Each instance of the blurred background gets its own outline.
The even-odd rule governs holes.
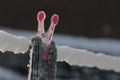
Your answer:
[[[89,50],[95,52],[103,52],[106,54],[116,56],[120,56],[120,4],[120,0],[49,0],[11,0],[0,0],[0,29],[8,32],[12,34],[17,35],[24,36],[29,38],[30,36],[35,34],[37,30],[37,23],[36,16],[38,12],[42,10],[45,11],[47,16],[45,21],[45,25],[46,31],[50,24],[50,20],[51,16],[55,13],[59,15],[60,16],[60,20],[55,31],[55,34],[54,39],[57,45],[67,45],[72,47],[81,49],[81,48]],[[63,61],[64,62],[58,62],[57,65],[58,69],[57,70],[57,79],[60,80],[120,80],[120,73],[118,72],[103,70],[99,70],[99,69],[95,67],[93,68],[83,67],[72,65]],[[24,55],[22,54],[15,54],[11,51],[5,52],[7,54],[0,54],[0,80],[27,80],[28,68],[26,65],[29,63],[29,50]],[[4,74],[8,75],[9,76],[5,76]]]
[[[60,15],[60,21],[58,26],[56,29],[56,33],[63,33],[71,35],[79,36],[96,37],[118,38],[120,38],[120,33],[119,35],[120,27],[120,1],[118,0],[50,0],[52,1],[46,0],[14,0],[10,1],[6,0],[1,0],[0,3],[0,24],[3,26],[9,27],[10,28],[26,30],[36,30],[37,28],[37,24],[36,15],[38,12],[39,11],[43,10],[46,12],[47,16],[47,18],[45,22],[46,29],[49,27],[50,23],[50,19],[52,15],[52,14],[56,13],[56,14]]]

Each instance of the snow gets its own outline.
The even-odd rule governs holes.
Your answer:
[[[8,69],[7,69],[0,67],[0,80],[27,80],[27,77],[24,77]]]
[[[67,46],[66,45],[74,48],[81,49],[86,49],[93,52],[101,52],[104,53],[102,52],[115,56],[120,56],[120,40],[110,39],[93,39],[91,38],[79,37],[70,36],[66,35],[68,36],[64,35],[55,35],[54,38],[54,42],[55,40],[56,44],[64,46],[63,45]]]
[[[106,55],[103,53],[98,53],[96,54],[92,52],[88,51],[84,49],[77,49],[71,48],[67,46],[57,46],[58,50],[58,59],[56,60],[61,61],[63,61],[64,60],[70,64],[73,65],[85,66],[90,67],[96,67],[100,69],[107,70],[113,70],[117,72],[120,72],[120,66],[119,61],[120,63],[120,57],[110,56],[111,55]]]
[[[120,57],[118,57],[107,55],[103,53],[97,53],[86,50],[85,49],[87,48],[81,49],[75,49],[68,46],[57,46],[58,52],[58,61],[62,61],[64,60],[71,64],[71,65],[75,65],[91,67],[97,67],[101,69],[108,70],[113,70],[117,72],[120,72],[120,66],[119,61],[120,63]],[[0,33],[0,50],[4,51],[8,50],[13,51],[15,51],[15,53],[24,52],[29,49],[28,48],[29,44],[30,44],[28,39],[24,37],[15,36],[1,30]],[[120,46],[120,42],[113,42],[114,44],[115,45],[111,44],[111,46],[106,42],[106,44],[101,42],[101,46],[106,46],[107,48],[105,49],[109,51],[110,49],[114,50],[115,49],[111,49],[115,47],[113,46],[117,46],[114,48],[118,48],[116,50],[118,51],[120,47],[118,46]],[[94,47],[91,47],[96,49],[95,46],[97,47],[99,43],[100,46],[100,43],[99,42],[94,44],[94,42],[98,42],[93,40],[90,41],[91,42],[93,43],[89,43],[89,41],[85,45],[89,44],[88,45],[90,48],[90,45],[94,45]],[[70,41],[68,37],[68,40],[63,42],[69,42],[66,44],[70,44],[69,43],[74,45],[71,38]],[[61,41],[62,43],[62,38],[64,41],[64,37],[60,37],[59,39],[58,37],[59,41]],[[76,41],[75,44],[77,45]],[[86,40],[85,40],[86,42],[88,41]],[[104,47],[103,49],[105,50]],[[111,48],[109,47],[113,47]],[[106,45],[103,45],[104,44]]]
[[[106,39],[104,38],[100,39],[102,38],[96,39],[81,37],[77,37],[65,35],[60,35],[56,34],[58,35],[54,35],[53,39],[57,45],[60,45],[64,46],[62,45],[66,46],[66,45],[74,48],[81,49],[86,49],[93,52],[100,52],[104,53],[102,52],[115,56],[120,56],[120,40],[112,39]],[[16,30],[5,28],[1,28],[1,29],[17,36],[23,36],[29,39],[30,39],[32,35],[33,36],[37,33],[34,31],[28,31],[20,30]]]
[[[3,52],[8,50],[9,51],[14,51],[15,53],[24,52],[28,50],[29,42],[29,40],[28,39],[24,37],[20,37],[19,35],[19,37],[8,33],[4,31],[0,30],[0,50],[3,51]]]

